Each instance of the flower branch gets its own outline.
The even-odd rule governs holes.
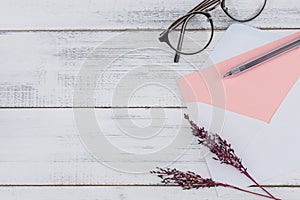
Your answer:
[[[227,184],[216,182],[209,178],[204,178],[199,175],[189,171],[187,172],[183,172],[176,169],[172,169],[168,168],[164,169],[160,168],[157,168],[157,171],[152,171],[149,173],[155,174],[162,179],[161,183],[168,185],[177,185],[183,188],[183,190],[197,189],[201,188],[222,187],[234,189],[239,191],[248,193],[256,195],[267,198],[274,199],[274,198],[269,196],[258,193],[243,189]]]
[[[234,150],[231,145],[227,141],[217,134],[210,134],[203,128],[205,127],[200,128],[191,120],[187,114],[184,115],[184,116],[186,120],[190,123],[192,132],[194,136],[198,138],[198,143],[206,147],[215,155],[212,159],[217,160],[222,164],[230,165],[246,176],[249,179],[256,185],[261,188],[264,192],[274,199],[278,199],[275,197],[257,182],[248,172],[246,167],[242,164],[242,160],[237,156]]]

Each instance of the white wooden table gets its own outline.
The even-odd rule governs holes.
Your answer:
[[[180,97],[175,81],[178,76],[189,73],[198,68],[206,60],[207,56],[226,28],[234,22],[218,9],[213,12],[214,23],[217,30],[213,42],[205,53],[194,56],[188,56],[179,64],[172,64],[172,54],[165,45],[158,43],[157,35],[174,20],[197,4],[198,0],[65,0],[0,0],[0,68],[0,199],[7,200],[13,199],[32,200],[75,199],[82,200],[115,199],[130,200],[151,199],[219,199],[214,189],[183,191],[179,188],[159,185],[159,179],[147,173],[152,167],[169,165],[182,170],[192,170],[205,176],[209,176],[206,166],[200,155],[199,147],[193,143],[187,143],[187,151],[179,145],[180,150],[173,153],[161,150],[175,138],[179,129],[186,132],[183,142],[191,141],[191,136],[187,125],[180,121],[186,108]],[[103,160],[93,157],[84,146],[74,112],[73,106],[93,110],[107,140],[116,147],[135,154],[142,153],[146,157],[123,157],[127,159],[110,158],[110,150],[100,147],[100,151],[105,155]],[[285,35],[296,32],[300,27],[300,0],[269,0],[266,8],[259,18],[246,24]],[[265,184],[271,192],[284,199],[300,199],[300,171],[267,181]],[[149,132],[160,130],[159,134],[143,139],[137,135],[127,135],[122,132],[123,124],[129,130],[139,127],[150,127]],[[93,59],[91,68],[98,77],[96,87],[91,86],[93,82],[79,72],[83,67],[89,67],[85,62]],[[74,100],[74,90],[90,93],[94,89],[93,100],[83,99],[79,101]],[[237,193],[233,193],[219,198],[220,199],[259,199],[254,196]],[[130,84],[118,84],[125,76],[132,83],[152,83],[142,85],[134,91]],[[133,71],[140,66],[147,67],[140,71]],[[96,50],[99,56],[89,57]],[[153,152],[157,157],[146,159]],[[162,127],[157,127],[162,119],[164,123]],[[173,159],[178,155],[182,156],[177,160]],[[118,101],[125,98],[129,101]],[[250,190],[259,191],[256,187]],[[78,85],[80,77],[83,81]],[[156,114],[163,111],[164,115]],[[125,97],[130,93],[130,98]]]

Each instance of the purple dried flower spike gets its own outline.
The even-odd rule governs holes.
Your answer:
[[[189,122],[190,123],[193,135],[197,137],[198,139],[198,143],[208,148],[216,157],[213,157],[214,160],[217,160],[221,162],[221,164],[225,164],[230,165],[237,169],[242,173],[246,173],[247,169],[243,166],[242,161],[235,153],[234,149],[231,146],[227,141],[223,139],[217,134],[209,134],[203,127],[199,128],[193,121],[189,119],[189,117],[186,113],[184,116]]]
[[[243,174],[259,187],[271,197],[275,199],[277,199],[263,187],[247,172],[247,168],[243,167],[242,160],[236,155],[234,150],[231,145],[227,141],[223,139],[217,134],[210,134],[203,128],[205,127],[200,128],[191,120],[187,114],[186,115],[185,113],[184,118],[188,120],[191,126],[192,131],[193,135],[197,137],[198,139],[198,143],[208,148],[216,157],[213,157],[214,160],[218,160],[222,164],[226,164],[231,166],[235,168]]]
[[[168,168],[166,169],[158,168],[157,167],[158,171],[152,171],[151,173],[156,175],[162,179],[161,183],[166,184],[173,184],[181,186],[184,190],[194,189],[205,188],[220,186],[219,183],[214,182],[212,179],[207,178],[203,178],[199,175],[189,171],[187,172],[183,172],[176,169],[172,169]]]
[[[204,188],[219,187],[224,187],[233,189],[252,194],[267,198],[274,199],[274,198],[269,196],[258,193],[243,189],[227,184],[216,182],[209,178],[204,178],[199,175],[189,171],[187,172],[183,172],[176,169],[172,169],[168,168],[164,169],[160,168],[157,168],[157,171],[152,171],[149,173],[155,174],[162,179],[161,183],[168,185],[176,185],[180,186],[185,190]]]

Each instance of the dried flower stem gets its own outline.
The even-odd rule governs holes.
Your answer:
[[[227,141],[223,139],[217,134],[210,134],[203,128],[205,127],[200,128],[191,120],[187,114],[183,116],[189,121],[193,135],[197,137],[198,139],[198,143],[208,148],[208,150],[216,156],[212,159],[220,161],[221,164],[224,164],[229,165],[235,168],[243,174],[270,196],[271,198],[276,199],[278,198],[276,198],[263,187],[247,172],[247,168],[243,167],[242,160],[236,155],[234,150],[231,145]]]
[[[209,178],[203,178],[199,175],[189,171],[187,172],[183,172],[176,169],[172,169],[168,168],[167,169],[157,168],[157,171],[151,171],[152,174],[155,174],[162,179],[161,183],[168,185],[170,185],[174,184],[180,186],[185,190],[204,188],[217,187],[222,187],[229,188],[259,196],[267,198],[274,199],[273,197],[254,192],[248,190],[242,189],[238,187],[227,184],[216,182]]]

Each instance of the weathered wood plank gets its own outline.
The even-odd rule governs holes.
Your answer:
[[[111,146],[102,146],[104,141],[99,141],[99,151],[104,152],[103,157],[97,160],[88,152],[89,148],[82,142],[78,128],[74,121],[74,113],[72,109],[1,109],[0,114],[0,163],[0,185],[5,184],[88,184],[156,184],[159,180],[148,172],[158,166],[164,166],[171,164],[184,170],[191,169],[208,176],[206,165],[200,157],[199,149],[189,147],[192,141],[191,134],[184,134],[180,136],[180,144],[168,151],[164,150],[176,139],[182,116],[183,109],[166,109],[164,118],[157,116],[152,119],[149,113],[150,109],[129,109],[130,116],[134,118],[132,122],[124,112],[125,109],[115,109],[113,114],[111,109],[96,109],[97,119],[101,127],[99,134],[103,134]],[[150,126],[148,131],[144,130],[143,135],[130,135],[132,130],[138,130],[144,126]],[[163,120],[163,126],[159,127],[159,122],[153,125],[150,121],[158,121]],[[117,149],[121,151],[116,157],[111,149]],[[175,164],[174,162],[181,154],[185,154]],[[144,139],[145,133],[149,133],[149,138]],[[159,133],[157,128],[163,128]],[[157,156],[151,157],[151,153]],[[128,157],[131,152],[132,156]]]
[[[259,200],[263,198],[252,195],[238,192],[218,197],[213,189],[203,189],[187,191],[183,191],[179,188],[175,187],[124,187],[4,187],[6,188],[0,187],[0,198],[8,200],[51,200],[55,199],[60,200],[66,199],[83,200],[102,200],[106,199],[121,200],[141,200],[139,199],[151,200],[155,199],[162,200],[171,200],[188,199],[193,200],[204,199],[215,200],[219,199],[228,200]],[[282,199],[295,200],[299,200],[300,188],[269,188],[269,191],[277,197]],[[262,192],[258,189],[252,189],[250,190],[257,192]]]
[[[0,109],[0,185],[19,185],[100,184],[157,184],[160,180],[147,172],[158,166],[163,166],[175,167],[184,171],[192,170],[206,177],[210,176],[198,145],[192,138],[188,125],[181,121],[185,109],[164,109],[164,115],[157,114],[158,111],[163,111],[163,109],[129,109],[126,115],[126,109],[96,109],[95,114],[101,130],[96,133],[104,136],[102,140],[96,140],[99,147],[98,152],[104,154],[89,154],[91,150],[82,139],[82,135],[79,122],[75,123],[75,115],[73,109]],[[268,181],[263,184],[280,185],[300,185],[300,171]],[[104,140],[108,140],[110,145],[105,145]],[[114,152],[122,149],[119,154]],[[92,137],[94,133],[87,135]]]
[[[0,61],[0,107],[70,107],[74,106],[121,107],[149,107],[153,106],[176,107],[184,106],[176,83],[176,79],[200,68],[204,61],[209,58],[208,54],[222,35],[223,31],[216,32],[213,42],[205,52],[194,56],[183,56],[179,64],[173,64],[173,54],[165,44],[159,43],[157,39],[159,31],[128,31],[124,32],[3,32],[0,36],[0,50],[1,54]],[[95,91],[94,96],[85,96],[74,105],[73,101],[74,91],[82,91],[87,93]],[[80,74],[80,70],[90,68],[90,74]],[[277,31],[278,34],[286,35],[295,31]]]
[[[5,30],[26,30],[43,29],[47,30],[68,29],[134,29],[138,28],[149,29],[166,28],[171,22],[191,9],[199,3],[199,1],[191,0],[182,1],[178,0],[151,0],[138,0],[134,1],[128,0],[103,0],[99,1],[95,0],[86,1],[84,0],[74,0],[54,1],[46,0],[42,1],[34,0],[27,1],[17,0],[2,0],[0,10],[0,18],[5,20],[0,21],[0,29]],[[268,0],[268,3],[264,11],[259,18],[249,23],[253,26],[267,28],[299,28],[300,14],[299,16],[300,2],[293,0]],[[219,9],[213,13],[214,22],[217,28],[226,28],[232,21]],[[245,9],[251,10],[251,6]]]

